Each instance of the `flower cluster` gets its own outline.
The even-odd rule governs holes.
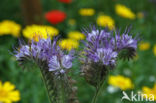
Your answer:
[[[78,12],[79,14],[80,15],[84,17],[90,17],[96,15],[100,15],[98,16],[97,16],[96,21],[97,25],[103,27],[107,27],[111,30],[115,29],[115,21],[113,17],[109,16],[106,14],[102,12],[101,12],[98,14],[96,14],[96,12],[94,8],[80,8]],[[140,12],[137,14],[136,14],[129,8],[124,5],[120,4],[116,4],[115,6],[115,10],[116,14],[124,18],[131,19],[133,20],[134,19],[137,17],[140,19],[140,18],[144,18],[142,17],[144,16],[142,12]],[[56,10],[52,10],[46,13],[45,15],[45,19],[52,24],[58,24],[64,21],[65,21],[65,20],[68,16],[69,15],[65,12],[57,9]],[[72,0],[57,0],[60,2],[68,4],[72,2]],[[73,20],[69,20],[68,24],[72,26],[75,25],[75,20],[71,19]]]
[[[106,30],[98,30],[94,27],[93,27],[91,32],[89,31],[85,31],[87,43],[85,43],[86,48],[85,49],[85,54],[88,58],[89,59],[95,62],[97,62],[101,59],[103,62],[103,64],[108,65],[112,63],[115,64],[115,59],[120,51],[124,49],[128,49],[130,48],[136,50],[137,46],[137,44],[138,40],[136,38],[132,38],[132,35],[129,35],[129,33],[123,33],[122,35],[118,34],[115,34],[115,38],[111,32],[107,32]]]
[[[51,26],[41,25],[34,25],[36,24],[32,25],[26,26],[27,27],[23,29],[23,36],[27,38],[32,40],[32,39],[36,41],[40,40],[38,39],[41,38],[47,39],[49,35],[51,37],[58,35],[59,31],[55,28]]]
[[[66,71],[67,70],[71,68],[72,67],[72,63],[73,57],[72,51],[71,50],[69,54],[65,54],[62,52],[61,52],[59,47],[57,47],[57,50],[56,50],[54,55],[52,55],[49,61],[49,66],[48,64],[49,68],[49,71],[55,71],[55,74],[60,74],[58,73],[64,74]]]
[[[75,81],[68,75],[72,67],[72,62],[74,58],[74,50],[67,51],[63,51],[59,46],[58,43],[59,45],[58,37],[53,38],[53,40],[52,42],[49,36],[47,39],[42,38],[37,42],[33,40],[28,45],[26,44],[22,44],[22,42],[20,42],[20,48],[16,50],[15,51],[15,56],[20,65],[25,68],[30,67],[32,68],[37,65],[39,68],[43,77],[43,79],[47,88],[49,93],[48,94],[52,103],[62,103],[63,100],[64,102],[65,103],[78,103],[77,96],[76,98],[76,93],[75,86],[72,85],[76,84],[72,81]],[[64,96],[63,99],[62,101],[62,96]]]
[[[121,35],[117,35],[116,34],[115,39],[112,40],[113,44],[117,47],[115,48],[120,51],[121,50],[125,48],[131,48],[135,50],[137,49],[137,42],[138,42],[137,38],[132,38],[132,35],[128,35],[128,33],[124,33],[120,36]]]
[[[70,83],[71,79],[68,74],[72,67],[72,62],[74,58],[74,52],[72,49],[78,48],[79,44],[78,40],[84,39],[85,36],[86,40],[82,40],[82,41],[84,45],[84,49],[79,53],[79,59],[82,60],[83,65],[82,63],[81,72],[82,74],[85,78],[88,83],[96,87],[97,91],[99,91],[102,86],[103,82],[104,82],[108,72],[116,66],[117,57],[120,55],[124,58],[132,58],[135,54],[137,48],[137,44],[138,40],[137,39],[132,37],[133,36],[129,34],[129,29],[127,29],[124,33],[120,34],[119,32],[107,31],[104,29],[100,30],[93,26],[92,28],[88,29],[84,29],[83,33],[75,32],[71,32],[68,39],[58,40],[58,37],[54,38],[53,37],[53,42],[51,42],[51,38],[47,36],[46,38],[38,38],[38,41],[37,41],[33,39],[32,40],[28,45],[26,44],[20,44],[20,48],[15,51],[15,56],[19,62],[19,64],[23,66],[27,65],[27,61],[29,64],[29,61],[34,63],[38,65],[45,80],[50,94],[48,94],[55,98],[51,98],[51,101],[60,103],[62,102],[60,97],[65,94],[64,98],[65,103],[76,103],[74,102],[68,102],[71,101],[77,101],[77,99],[75,95],[75,90],[73,90],[72,83]],[[125,79],[127,84],[128,83],[126,87],[120,87],[124,90],[132,87],[127,79]],[[123,50],[127,50],[124,52],[129,52],[125,55],[121,54]],[[112,82],[117,86],[118,85],[116,82]],[[125,80],[122,78],[118,78],[120,83],[120,79]],[[65,52],[62,50],[64,49],[68,50]],[[71,38],[75,38],[76,39],[71,39]],[[64,89],[62,90],[60,91],[60,89]],[[49,91],[53,91],[52,93]],[[59,93],[62,91],[63,93]]]
[[[87,37],[86,39],[88,43],[85,44],[86,47],[84,51],[85,51],[85,54],[88,58],[89,59],[95,62],[100,62],[100,61],[104,63],[102,64],[110,65],[108,64],[112,61],[113,62],[117,56],[117,52],[113,51],[113,50],[109,44],[108,45],[109,41],[107,40],[110,36],[110,33],[109,33],[104,30],[100,31],[95,29],[94,27],[93,30],[91,32],[87,32],[86,37]]]
[[[0,35],[12,34],[13,36],[18,37],[19,37],[20,32],[21,28],[21,26],[13,21],[9,20],[5,20],[1,22],[0,23]]]
[[[51,39],[49,38],[45,39],[41,39],[37,42],[36,42],[32,40],[31,44],[29,45],[21,45],[20,49],[14,52],[16,53],[15,55],[18,61],[21,63],[26,59],[28,59],[28,58],[37,63],[37,65],[41,66],[42,62],[45,62],[43,63],[47,64],[49,71],[52,71],[56,73],[54,74],[57,74],[62,73],[62,74],[66,72],[66,70],[72,67],[73,53],[72,51],[68,53],[70,54],[64,54],[64,53],[57,44],[57,38],[54,38],[53,43],[51,43]]]
[[[125,33],[121,34],[115,32],[115,37],[112,32],[109,32],[105,30],[99,30],[94,27],[92,27],[91,30],[90,30],[85,29],[84,31],[84,35],[85,33],[87,42],[84,42],[85,47],[83,53],[82,52],[82,57],[81,59],[84,64],[82,67],[82,74],[85,76],[89,83],[94,84],[92,85],[97,85],[98,80],[99,81],[102,81],[109,69],[108,68],[114,69],[113,68],[115,67],[116,63],[117,57],[120,56],[125,59],[125,58],[129,58],[127,59],[134,57],[137,48],[137,44],[138,40],[137,39],[132,37],[133,36],[129,34],[128,29]],[[97,82],[92,82],[94,79],[95,77],[97,80]],[[122,53],[123,51],[126,52],[124,56]],[[99,76],[100,74],[100,78]],[[96,74],[97,73],[99,74]]]

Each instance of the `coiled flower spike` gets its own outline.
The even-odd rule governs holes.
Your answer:
[[[109,71],[115,68],[117,59],[119,57],[124,59],[128,58],[129,59],[134,57],[135,55],[137,47],[138,39],[132,37],[132,35],[129,35],[129,29],[127,29],[125,33],[122,34],[115,32],[115,35],[113,35],[113,31],[109,32],[103,29],[101,30],[95,28],[97,27],[94,26],[89,29],[84,29],[83,34],[85,34],[86,38],[86,41],[83,41],[84,45],[85,45],[80,57],[81,62],[83,63],[81,68],[81,72],[84,77],[89,84],[94,86],[96,88],[96,92],[94,97],[93,98],[92,103],[96,103],[97,96],[104,83],[106,77]]]
[[[81,70],[86,79],[90,84],[95,86],[95,87],[99,85],[99,80],[101,83],[105,77],[108,71],[113,69],[116,65],[117,58],[120,54],[121,58],[132,58],[135,54],[137,47],[138,40],[137,39],[132,37],[132,35],[128,35],[129,33],[129,29],[127,29],[125,33],[122,34],[115,32],[115,35],[113,35],[113,31],[109,32],[103,29],[102,30],[96,29],[96,27],[94,25],[93,27],[89,29],[85,29],[83,32],[86,36],[86,41],[84,41],[85,48],[84,48],[81,60],[82,60],[83,64],[82,68]],[[121,55],[124,50],[126,50],[127,54],[125,55]]]
[[[72,49],[70,52],[66,52],[66,53],[60,48],[57,42],[58,38],[57,36],[56,38],[54,38],[52,43],[50,38],[45,39],[41,39],[37,42],[32,40],[30,44],[24,44],[20,43],[20,48],[15,50],[15,56],[20,65],[25,68],[26,67],[28,68],[27,62],[28,62],[34,65],[35,64],[39,67],[43,77],[43,81],[45,82],[51,103],[78,103],[78,99],[77,101],[75,90],[73,92],[73,86],[72,88],[73,83],[71,82],[72,80],[68,75],[68,73],[70,70],[72,66],[72,62],[74,58],[74,52]]]

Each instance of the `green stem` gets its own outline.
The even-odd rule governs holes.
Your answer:
[[[97,98],[98,94],[98,90],[97,89],[91,103],[96,103]]]
[[[96,103],[97,99],[98,95],[99,96],[101,89],[103,86],[102,84],[100,87],[96,88],[96,91],[91,103]]]
[[[63,78],[61,75],[61,84],[60,82],[61,86],[61,100],[62,102],[60,103],[65,103],[65,90]]]
[[[41,74],[43,81],[45,85],[45,87],[47,91],[48,96],[50,103],[53,103],[51,99],[50,100],[50,96],[48,88],[46,83],[46,79],[44,75],[42,70],[40,69]]]
[[[105,78],[103,78],[103,79],[96,88],[96,91],[91,103],[96,103],[97,101],[97,99],[101,91],[101,89],[102,89],[104,84]]]

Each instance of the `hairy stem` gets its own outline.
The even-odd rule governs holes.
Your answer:
[[[103,78],[103,80],[97,85],[95,94],[93,98],[91,103],[96,103],[97,101],[97,99],[101,91],[101,90],[103,87],[105,80],[105,78]]]
[[[91,103],[96,103],[98,94],[98,90],[97,89]]]
[[[96,103],[98,97],[103,86],[102,84],[100,87],[96,88],[96,91],[91,103]]]
[[[66,102],[65,89],[63,78],[62,76],[61,79],[60,83],[61,81],[60,85],[61,83],[61,89],[60,87],[61,91],[61,103],[65,103]]]
[[[40,69],[41,74],[45,87],[47,91],[48,96],[50,103],[53,103],[51,99],[49,91],[46,83],[46,79],[42,70]]]

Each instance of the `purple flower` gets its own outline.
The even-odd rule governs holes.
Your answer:
[[[31,50],[33,57],[36,57],[42,60],[48,60],[49,58],[52,54],[52,48],[51,39],[49,38],[47,39],[41,39],[37,42],[32,41],[31,48]]]
[[[86,38],[85,46],[84,50],[85,52],[85,56],[92,61],[96,62],[100,62],[100,60],[103,64],[104,65],[111,65],[111,63],[115,64],[115,59],[117,56],[117,54],[114,50],[113,52],[113,47],[110,41],[111,37],[112,37],[111,32],[107,32],[106,30],[99,30],[94,27],[93,27],[91,31],[87,31],[85,32]]]
[[[61,69],[60,63],[58,57],[55,55],[51,57],[49,63],[48,67],[49,65],[49,71],[55,71]]]
[[[37,42],[32,41],[30,45],[22,45],[19,51],[16,51],[15,57],[16,55],[17,60],[20,60],[21,64],[26,63],[22,61],[30,60],[34,61],[42,68],[45,66],[46,69],[48,66],[48,70],[54,72],[56,74],[62,74],[66,72],[66,70],[72,67],[73,53],[73,51],[70,52],[66,54],[64,54],[64,52],[57,44],[57,39],[59,38],[54,38],[52,43],[50,38],[46,39],[41,39]],[[46,67],[45,65],[46,63]],[[44,63],[44,66],[43,65]]]
[[[116,35],[114,40],[113,41],[112,40],[113,44],[117,50],[118,51],[119,51],[126,48],[131,48],[135,50],[137,49],[137,44],[138,40],[134,38],[132,38],[132,35],[124,34],[120,35]]]
[[[95,54],[96,59],[97,57],[96,62],[102,61],[104,65],[115,65],[115,61],[117,56],[117,52],[115,52],[110,48],[98,48],[96,53]]]
[[[84,49],[84,54],[86,58],[90,61],[97,62],[102,61],[103,65],[110,65],[115,64],[118,53],[124,49],[128,49],[129,52],[127,56],[129,59],[129,55],[131,57],[136,53],[134,53],[137,48],[137,44],[138,40],[137,39],[132,37],[132,35],[128,35],[129,31],[129,29],[124,33],[121,36],[120,33],[115,33],[115,35],[113,35],[113,31],[109,32],[103,29],[103,30],[96,29],[95,27],[92,27],[91,30],[87,29],[86,28],[84,33],[86,36],[86,41],[84,41],[85,48]]]
[[[59,55],[55,55],[51,57],[49,63],[48,67],[49,65],[49,71],[54,71],[55,73],[56,74],[62,73],[60,74],[62,74],[66,72],[66,70],[72,67],[72,63],[73,57],[70,55],[65,55],[61,56]]]
[[[80,60],[82,60],[81,72],[82,74],[85,78],[88,83],[96,87],[97,88],[100,86],[98,85],[102,85],[104,80],[107,75],[107,74],[111,69],[115,68],[117,59],[116,58],[120,57],[123,59],[127,59],[134,57],[137,48],[137,44],[138,40],[130,35],[128,35],[129,28],[125,33],[121,34],[116,32],[117,31],[113,32],[111,31],[109,32],[103,29],[101,30],[97,29],[94,27],[90,28],[92,29],[85,29],[85,31],[83,32],[86,36],[86,41],[83,41],[84,45],[84,49],[80,58]]]
[[[67,69],[71,68],[72,66],[72,57],[69,55],[64,55],[61,59],[62,66]]]
[[[18,54],[15,54],[16,59],[18,60],[23,57],[31,55],[30,54],[30,47],[28,45],[24,45],[19,49],[20,50],[15,52]]]

